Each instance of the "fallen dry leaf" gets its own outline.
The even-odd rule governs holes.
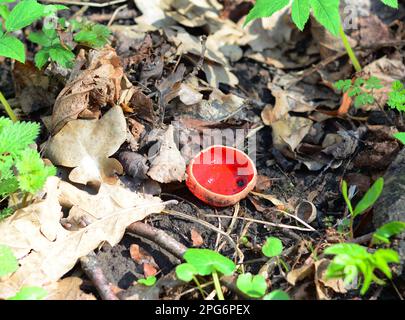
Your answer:
[[[73,120],[66,124],[61,131],[51,138],[45,149],[45,156],[51,160],[53,164],[67,167],[74,168],[69,175],[69,179],[74,182],[84,184],[90,183],[99,184],[102,182],[115,183],[116,181],[115,173],[122,174],[123,170],[122,166],[117,159],[108,158],[114,154],[125,141],[127,133],[125,117],[121,108],[116,106],[108,111],[100,120]]]
[[[193,246],[194,247],[199,247],[203,245],[204,241],[201,235],[198,231],[193,228],[191,230],[191,238]]]
[[[84,292],[80,289],[81,283],[82,285],[83,280],[77,277],[68,277],[50,285],[44,287],[45,290],[47,290],[48,294],[44,300],[97,300],[93,294],[88,294]]]
[[[100,50],[91,50],[86,60],[82,50],[76,61],[76,65],[73,69],[72,75],[64,89],[61,91],[56,99],[53,111],[50,130],[52,134],[56,134],[68,121],[76,119],[80,113],[88,109],[94,110],[106,104],[115,105],[119,100],[121,93],[121,83],[124,73],[118,56],[113,48],[107,46]],[[86,69],[82,70],[83,66]]]
[[[174,129],[171,124],[163,135],[160,140],[161,141],[160,148],[158,155],[152,160],[148,174],[152,179],[161,183],[166,183],[178,181],[180,182],[184,180],[186,165],[185,161],[177,147],[174,138]]]
[[[128,198],[128,193],[121,198],[110,196],[110,207],[95,207],[97,197],[80,190],[54,177],[48,179],[44,190],[47,195],[45,199],[38,202],[21,210],[17,210],[14,215],[1,221],[0,225],[1,243],[10,247],[19,260],[20,267],[15,273],[3,278],[0,284],[0,299],[12,296],[17,292],[22,285],[39,286],[56,282],[65,274],[73,268],[79,258],[86,255],[99,246],[102,242],[106,241],[112,246],[118,243],[124,234],[126,227],[132,223],[143,219],[151,213],[161,212],[164,205],[158,197],[144,197],[139,194],[126,190],[133,195],[132,200]],[[89,216],[99,215],[87,226],[75,231],[68,231],[59,223],[61,216],[62,207],[59,202],[67,207],[79,202],[84,206],[83,201],[87,201],[89,198],[95,200],[82,209]],[[55,238],[49,239],[41,232],[41,216],[47,216],[48,222],[52,227]],[[131,205],[136,202],[135,206]]]

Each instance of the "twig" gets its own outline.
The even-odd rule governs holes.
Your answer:
[[[369,234],[364,235],[354,239],[349,242],[354,243],[355,243],[359,244],[368,242],[372,239],[373,233],[369,233]]]
[[[109,28],[115,20],[119,12],[127,8],[127,4],[123,5],[117,8],[114,12],[107,25]]]
[[[42,0],[42,2],[51,3],[57,3],[61,4],[70,5],[85,6],[101,8],[113,5],[123,3],[128,1],[126,0],[115,0],[104,3],[88,2],[81,1],[61,0]]]
[[[97,257],[93,251],[86,256],[80,258],[81,266],[86,275],[88,276],[94,285],[103,300],[120,300],[115,294],[112,289],[101,268],[98,263]]]
[[[127,231],[128,231],[152,241],[160,246],[164,249],[176,256],[177,258],[182,259],[183,255],[188,248],[173,238],[162,230],[156,228],[141,222],[136,222],[131,224],[131,225],[127,227]]]

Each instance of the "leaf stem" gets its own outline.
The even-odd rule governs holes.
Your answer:
[[[12,109],[8,102],[1,91],[0,92],[0,101],[3,105],[7,114],[9,117],[13,122],[17,122],[18,120],[18,119]]]
[[[350,45],[349,41],[345,33],[342,25],[341,25],[339,30],[342,41],[350,59],[351,60],[356,71],[356,72],[360,72],[362,69],[362,68],[353,50]]]
[[[212,273],[213,280],[214,282],[214,286],[217,294],[218,300],[225,300],[223,294],[221,287],[220,280],[219,282],[219,277],[217,271],[214,270]]]
[[[204,299],[205,299],[205,295],[200,283],[195,275],[194,277],[193,275],[193,279],[197,286],[197,287],[201,294]]]

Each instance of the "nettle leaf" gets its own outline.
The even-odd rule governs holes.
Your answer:
[[[0,56],[3,56],[9,58],[14,59],[22,63],[25,63],[25,48],[23,43],[18,39],[12,36],[5,34],[3,34],[0,38]]]
[[[192,264],[188,263],[184,263],[179,265],[176,267],[176,272],[177,278],[183,281],[188,282],[192,280],[194,276],[198,274],[198,272],[197,270]]]
[[[7,299],[8,300],[40,300],[46,297],[48,293],[45,289],[38,287],[23,287],[15,296]]]
[[[198,272],[198,274],[204,276],[212,274],[215,271],[219,272],[225,275],[231,275],[236,268],[236,266],[233,261],[215,251],[207,249],[200,249],[192,248],[187,250],[183,257],[184,257],[185,261],[193,265]]]
[[[263,297],[263,300],[290,300],[290,299],[289,295],[285,292],[281,290],[274,290]]]
[[[290,2],[290,0],[257,0],[256,3],[247,16],[244,25],[245,25],[252,21],[256,19],[268,17],[272,16],[273,14],[287,6]]]
[[[38,123],[28,122],[18,122],[3,127],[3,129],[0,125],[0,154],[8,153],[12,155],[16,155],[17,154],[24,149],[34,142],[39,133],[40,127]]]
[[[8,18],[6,21],[5,26],[7,31],[10,32],[14,31],[19,30],[30,25],[30,24],[44,16],[44,5],[40,4],[35,0],[23,0],[16,5],[10,13]]]
[[[340,0],[309,0],[312,8],[314,16],[318,22],[322,25],[331,33],[335,36],[339,35],[341,24],[339,8]]]
[[[401,141],[402,144],[405,144],[405,132],[400,132],[393,135],[393,136],[400,141]]]
[[[50,48],[49,49],[49,54],[50,58],[61,66],[65,68],[69,68],[72,67],[73,62],[75,58],[75,56],[73,52],[63,47],[61,46],[63,45],[57,44],[59,45],[55,45]]]
[[[262,251],[265,256],[270,257],[280,256],[283,250],[283,246],[281,240],[275,237],[268,237],[265,243],[262,248]]]
[[[377,244],[382,243],[390,244],[390,237],[401,234],[405,229],[405,222],[397,221],[393,221],[386,224],[385,224],[376,230],[376,231],[373,235],[373,243]]]
[[[393,8],[398,9],[399,5],[398,4],[398,0],[381,0],[381,2],[388,6],[392,7]]]
[[[267,289],[267,284],[265,279],[264,276],[260,275],[252,275],[251,273],[247,273],[245,274],[241,274],[238,278],[236,284],[239,290],[240,290],[244,293],[250,297],[254,298],[258,298],[262,297],[265,293]]]
[[[381,176],[379,179],[378,178],[356,206],[354,210],[354,216],[357,216],[363,213],[368,209],[373,206],[381,194],[384,184],[384,180]]]
[[[295,23],[299,30],[303,31],[306,24],[309,18],[311,8],[309,0],[293,0],[292,7],[292,14],[291,12],[293,22]]]
[[[18,261],[14,255],[12,251],[8,246],[2,245],[0,243],[0,277],[1,277],[5,276],[14,272],[18,269],[19,266]]]
[[[42,68],[48,61],[50,57],[48,48],[43,48],[37,52],[34,59],[36,67],[39,69],[43,69]]]

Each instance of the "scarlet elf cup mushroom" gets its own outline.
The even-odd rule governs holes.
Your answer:
[[[199,152],[190,162],[187,168],[187,178],[186,183],[191,192],[198,198],[204,202],[213,206],[220,207],[224,207],[232,205],[245,198],[254,187],[257,179],[257,173],[255,165],[251,158],[243,152],[235,148],[219,145],[214,145]]]

